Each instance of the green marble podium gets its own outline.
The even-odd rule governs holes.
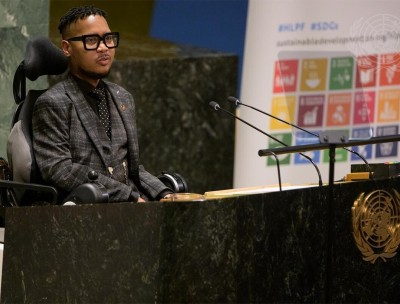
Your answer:
[[[361,193],[369,193],[376,190],[399,191],[399,178],[385,180],[345,183],[334,185],[334,210],[329,215],[326,207],[328,187],[316,187],[211,200],[202,202],[180,202],[133,204],[127,203],[99,205],[24,207],[7,209],[1,303],[172,303],[250,303],[396,303],[400,302],[399,282],[400,256],[377,260],[373,263],[364,260],[353,235],[352,206]]]

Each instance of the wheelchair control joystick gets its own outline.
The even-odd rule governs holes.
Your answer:
[[[74,189],[68,196],[65,201],[64,205],[82,204],[95,203],[109,203],[109,196],[106,188],[101,184],[97,180],[99,175],[96,171],[92,170],[88,172],[88,176],[89,182],[81,185]]]
[[[92,182],[93,182],[97,180],[99,175],[98,174],[96,171],[92,170],[88,173],[88,177],[91,183]]]

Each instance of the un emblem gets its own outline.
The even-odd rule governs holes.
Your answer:
[[[394,196],[388,192],[383,190],[377,190],[366,195],[363,193],[356,199],[352,208],[352,214],[353,234],[356,245],[363,255],[363,260],[373,263],[380,258],[384,261],[395,256],[400,242],[400,197],[397,191],[393,189]]]

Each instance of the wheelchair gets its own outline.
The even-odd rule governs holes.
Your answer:
[[[39,96],[48,89],[26,91],[26,79],[34,81],[41,76],[50,75],[60,75],[67,71],[68,61],[60,49],[52,43],[48,37],[37,37],[28,41],[24,59],[16,70],[13,81],[13,93],[15,102],[17,106],[12,120],[10,132],[7,143],[7,155],[8,161],[0,157],[0,206],[7,207],[37,205],[49,205],[60,204],[56,188],[44,184],[37,167],[32,147],[32,114],[34,105]],[[109,199],[106,189],[96,181],[98,173],[91,171],[88,175],[89,182],[79,186],[61,203],[70,202],[74,204],[97,203],[107,203]],[[188,185],[182,176],[176,173],[162,172],[158,177],[164,184],[175,192],[188,192]]]
[[[17,106],[11,124],[11,129],[7,143],[7,153],[8,163],[3,157],[1,170],[0,187],[1,194],[0,199],[1,205],[5,207],[54,204],[58,204],[58,193],[55,188],[44,184],[37,167],[32,147],[32,114],[34,105],[39,96],[48,89],[26,91],[26,79],[33,81],[44,75],[60,75],[68,69],[68,61],[60,49],[53,44],[48,37],[38,37],[28,41],[24,59],[17,68],[13,80],[13,93],[15,102]],[[90,182],[78,187],[71,193],[71,197],[78,203],[98,202],[103,203],[108,201],[108,195],[103,187],[95,181],[97,175],[93,171],[89,177]]]

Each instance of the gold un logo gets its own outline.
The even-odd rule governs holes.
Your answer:
[[[373,263],[379,258],[386,262],[386,260],[395,256],[400,242],[400,194],[394,189],[394,196],[388,192],[383,190],[376,190],[367,195],[363,193],[356,199],[352,208],[352,213],[353,235],[357,246],[363,256],[363,260]]]

